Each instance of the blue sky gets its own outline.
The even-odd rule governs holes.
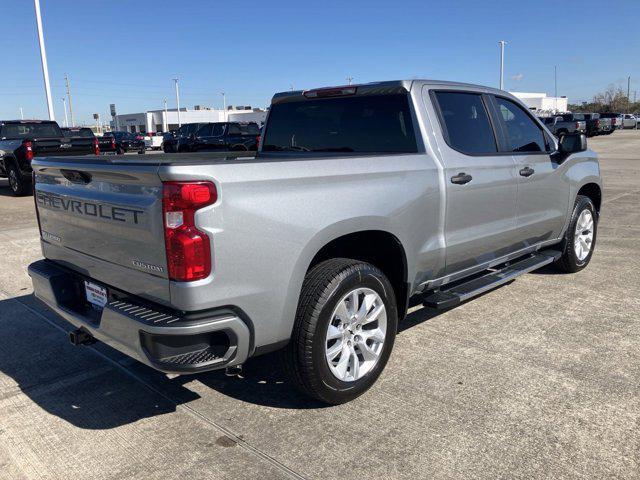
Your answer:
[[[508,90],[553,92],[553,66],[558,65],[558,94],[568,96],[570,101],[588,100],[611,83],[626,87],[626,75],[632,75],[631,90],[640,90],[640,1],[450,1],[341,1],[303,2],[271,0],[217,1],[40,0],[56,116],[61,122],[65,72],[70,75],[76,120],[89,122],[94,111],[107,119],[109,103],[116,103],[120,114],[161,108],[164,97],[172,108],[175,104],[172,77],[180,77],[181,106],[205,105],[221,106],[221,91],[227,92],[227,104],[265,106],[276,91],[342,84],[351,76],[358,82],[418,77],[461,81],[498,86],[499,40],[506,40],[505,86]],[[27,118],[47,118],[33,4],[32,0],[2,0],[3,33],[0,85],[0,118],[18,118],[21,105]]]

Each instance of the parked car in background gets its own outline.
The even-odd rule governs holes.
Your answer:
[[[624,129],[631,128],[637,128],[637,126],[639,119],[635,116],[631,114],[624,114],[623,123],[623,127]]]
[[[581,115],[583,115],[586,122],[586,133],[589,138],[596,135],[608,134],[612,133],[611,124],[611,119],[607,118],[601,118],[599,113],[585,113]]]
[[[623,125],[623,121],[624,117],[623,114],[617,113],[601,113],[600,116],[601,119],[609,119],[611,122],[611,131],[608,133],[611,133],[616,130],[624,128]]]
[[[79,137],[74,137],[72,132],[63,133],[58,124],[54,121],[26,120],[15,120],[13,121],[0,121],[0,177],[7,177],[13,194],[17,196],[24,195],[31,192],[32,172],[31,162],[34,158],[42,156],[81,155],[99,155],[98,141],[94,138],[86,138],[84,132],[78,133]]]
[[[559,137],[562,135],[569,133],[586,133],[586,123],[584,119],[579,120],[573,115],[567,115],[568,119],[564,119],[564,115],[558,115],[556,116],[541,118],[540,119],[555,136]]]
[[[165,134],[163,138],[162,149],[165,153],[175,153],[185,151],[185,147],[188,137],[192,135],[202,126],[206,124],[204,121],[200,123],[195,123],[185,124],[180,127],[174,132],[170,132],[170,134]]]
[[[254,122],[243,123],[235,122],[218,122],[204,124],[193,134],[187,138],[186,143],[185,150],[192,152],[213,150],[226,151],[253,151],[257,150],[260,134],[260,127]]]
[[[87,151],[94,149],[96,142],[101,153],[100,142],[89,127],[63,127],[61,130],[65,138],[69,140],[74,149],[83,149]]]
[[[97,181],[69,185],[60,180],[65,159],[51,157],[37,160],[35,192],[43,258],[28,267],[36,296],[77,329],[69,336],[75,345],[98,339],[153,368],[169,373],[192,373],[228,367],[234,373],[250,357],[279,350],[291,382],[308,395],[328,404],[344,403],[367,391],[381,374],[392,351],[398,327],[412,300],[432,308],[448,309],[550,263],[563,272],[576,272],[586,267],[594,253],[602,190],[598,160],[582,134],[565,134],[557,141],[519,99],[499,89],[449,82],[410,80],[278,93],[273,98],[259,153],[239,162],[224,161],[235,156],[250,157],[246,152],[159,155],[151,162],[76,161],[74,168],[78,175],[92,175]],[[78,211],[63,208],[70,198],[80,206]]]
[[[108,132],[104,134],[104,138],[113,137],[116,145],[115,150],[117,154],[123,154],[129,151],[136,151],[139,153],[145,153],[145,143],[142,136],[139,134],[122,131],[116,131],[114,132]]]
[[[161,150],[163,143],[163,136],[164,136],[163,132],[149,132],[142,134],[146,149],[157,150]]]

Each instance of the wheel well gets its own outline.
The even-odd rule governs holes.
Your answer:
[[[578,195],[588,196],[593,202],[597,212],[600,213],[601,201],[602,197],[600,188],[597,184],[593,183],[583,185],[578,192]]]
[[[347,258],[364,261],[377,267],[383,272],[393,286],[397,304],[399,321],[404,318],[408,304],[407,263],[404,249],[400,241],[393,234],[383,231],[372,230],[352,233],[335,239],[323,247],[314,257],[309,266],[310,270],[314,265],[331,258]]]

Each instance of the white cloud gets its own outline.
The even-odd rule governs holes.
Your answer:
[[[516,82],[519,82],[523,80],[524,76],[522,73],[518,73],[518,74],[511,76],[511,79]]]

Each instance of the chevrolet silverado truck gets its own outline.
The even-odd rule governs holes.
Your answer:
[[[74,141],[63,132],[55,121],[25,120],[15,120],[13,121],[0,121],[0,178],[7,177],[13,195],[18,196],[26,195],[31,192],[32,171],[31,164],[34,158],[46,155],[74,155],[99,154],[99,148],[96,140],[83,141]]]
[[[448,309],[548,264],[563,272],[576,272],[586,267],[593,255],[602,200],[602,187],[597,155],[588,149],[584,134],[565,134],[558,140],[512,94],[487,87],[428,80],[406,80],[280,93],[274,96],[258,152],[165,154],[125,161],[114,156],[91,159],[39,158],[34,161],[36,204],[44,259],[29,265],[36,296],[72,325],[71,341],[78,345],[97,339],[162,372],[189,373],[224,368],[234,372],[251,357],[278,350],[293,384],[310,396],[330,404],[346,402],[365,392],[377,380],[391,354],[399,322],[405,317],[410,300],[434,309]]]

